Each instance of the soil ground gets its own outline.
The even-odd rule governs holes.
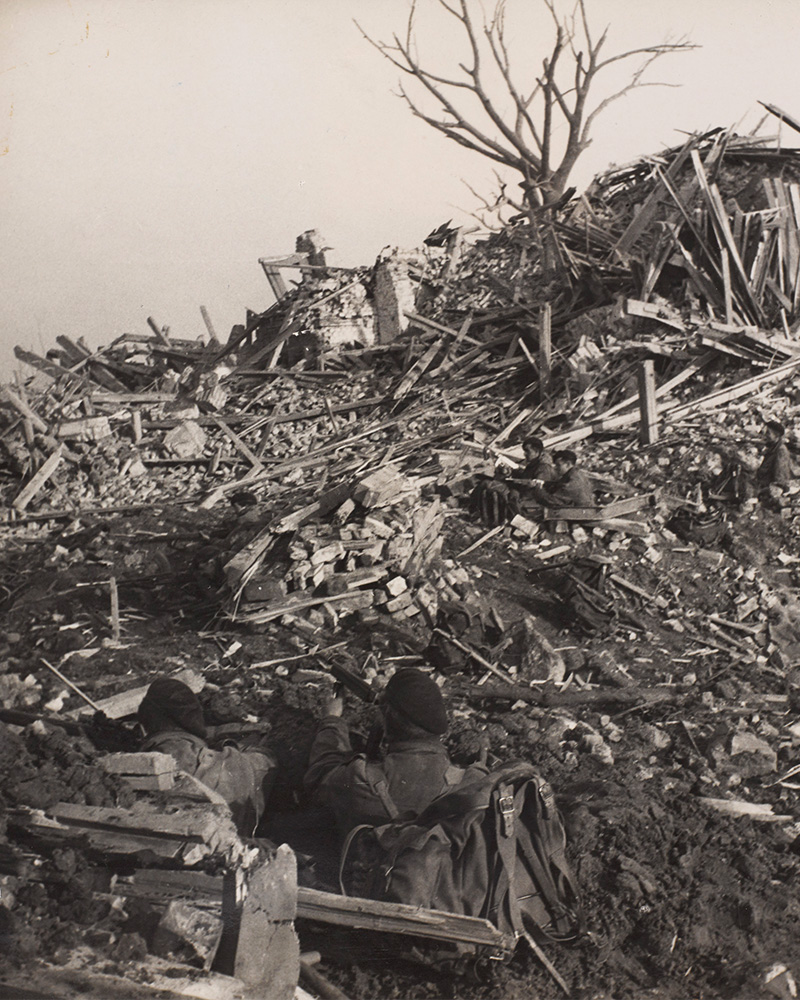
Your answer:
[[[763,995],[765,974],[776,962],[800,973],[800,854],[797,825],[722,815],[703,806],[698,796],[750,798],[773,805],[776,813],[798,818],[797,785],[776,781],[797,759],[797,744],[784,732],[800,711],[792,679],[750,649],[722,652],[674,626],[648,602],[632,599],[606,633],[586,638],[556,615],[551,576],[522,544],[500,535],[463,559],[484,599],[499,612],[509,637],[518,634],[524,614],[532,614],[581,687],[609,657],[638,685],[673,684],[681,697],[655,705],[548,710],[499,700],[468,703],[458,696],[454,677],[445,680],[455,721],[447,742],[457,763],[474,759],[482,740],[488,740],[491,763],[520,758],[536,764],[556,788],[570,836],[570,855],[583,891],[592,938],[575,945],[546,949],[576,998],[741,998]],[[282,627],[269,625],[259,635],[221,617],[217,595],[196,567],[238,527],[237,514],[176,509],[86,522],[61,531],[30,524],[10,531],[2,555],[5,601],[2,628],[3,679],[32,677],[44,703],[63,694],[65,685],[41,667],[41,658],[61,662],[67,652],[69,677],[94,699],[143,683],[166,668],[193,667],[209,681],[201,697],[210,723],[260,719],[269,730],[282,767],[264,834],[281,834],[302,851],[309,842],[301,780],[316,722],[331,686],[318,660],[298,657],[308,644]],[[713,569],[679,541],[660,545],[660,564],[644,559],[636,543],[616,554],[615,570],[653,594],[679,590],[683,619],[700,625],[710,612],[724,617],[755,579],[790,605],[795,574],[774,557],[792,546],[793,514],[760,509],[732,515],[722,568]],[[95,868],[76,852],[65,851],[48,861],[46,877],[20,878],[13,908],[0,908],[5,964],[62,956],[70,943],[89,940],[120,966],[145,947],[135,914],[118,915],[95,903]],[[548,974],[522,946],[509,964],[484,963],[479,977],[438,972],[398,958],[398,942],[325,932],[323,972],[354,998],[552,998],[560,992]],[[60,797],[97,804],[121,794],[110,778],[98,781],[87,746],[61,734],[40,736],[3,727],[1,792],[4,805],[44,806]],[[388,627],[347,631],[351,655],[415,656],[428,640],[423,626]],[[716,751],[733,732],[755,732],[778,747],[776,768],[766,770]],[[448,520],[444,555],[455,555],[486,530],[456,506]],[[120,588],[123,631],[119,644],[108,640],[108,576],[139,578]],[[747,694],[787,694],[777,710],[747,707]],[[360,704],[349,707],[354,726],[366,729],[368,714]],[[586,733],[602,734],[605,756],[593,754]],[[303,945],[319,942],[318,929],[300,924]],[[322,645],[343,636],[319,634]],[[78,707],[69,691],[64,707]]]

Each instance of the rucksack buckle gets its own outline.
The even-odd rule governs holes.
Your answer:
[[[502,794],[497,802],[503,819],[504,829],[504,836],[511,837],[514,831],[514,824],[515,806],[513,794]]]

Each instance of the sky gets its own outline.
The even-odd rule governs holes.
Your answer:
[[[443,221],[469,224],[477,203],[463,181],[488,196],[494,188],[493,164],[448,140],[411,115],[395,94],[398,74],[361,36],[353,21],[381,40],[404,28],[409,0],[0,0],[0,292],[0,381],[12,377],[15,343],[43,354],[61,333],[99,347],[124,332],[148,333],[146,318],[151,314],[175,336],[193,338],[206,334],[199,307],[205,305],[222,340],[249,309],[262,312],[274,300],[257,258],[292,253],[296,235],[316,227],[330,247],[329,264],[369,264],[387,244],[412,248]],[[597,120],[593,142],[571,178],[581,190],[599,170],[681,142],[684,132],[731,125],[748,132],[760,119],[759,98],[800,117],[800,2],[787,0],[586,0],[592,26],[609,27],[608,52],[686,37],[702,48],[661,61],[648,76],[674,86],[642,89],[614,104]],[[539,68],[552,34],[541,0],[507,0],[512,63],[522,81]],[[424,61],[444,68],[466,58],[460,38],[432,0],[420,0],[419,52]]]

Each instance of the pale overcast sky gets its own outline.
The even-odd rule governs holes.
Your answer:
[[[4,231],[0,304],[0,373],[10,374],[14,343],[44,352],[62,332],[101,345],[125,331],[144,333],[151,313],[177,336],[195,337],[205,332],[198,306],[206,305],[223,340],[248,308],[263,311],[273,300],[257,258],[293,251],[296,234],[317,227],[333,250],[328,259],[336,264],[370,263],[384,245],[417,246],[433,227],[475,206],[461,179],[486,192],[492,188],[492,164],[450,142],[411,116],[393,92],[398,74],[359,36],[352,19],[383,39],[405,23],[408,0],[1,0],[0,5],[0,213]],[[800,116],[800,2],[790,0],[586,0],[594,26],[610,24],[609,51],[687,36],[702,49],[664,61],[652,77],[682,83],[680,89],[648,88],[618,103],[596,123],[595,141],[573,178],[582,186],[600,169],[681,141],[680,132],[741,123],[742,132],[757,124],[759,98]],[[549,36],[539,0],[508,0],[509,24],[516,11],[537,10],[532,39],[514,32],[514,65],[539,67]],[[420,35],[422,51],[445,61],[455,48],[437,24]],[[788,145],[800,137],[786,131]]]

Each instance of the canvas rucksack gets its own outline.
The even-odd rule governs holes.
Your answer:
[[[565,853],[566,835],[551,787],[529,764],[517,763],[462,784],[436,798],[415,820],[392,822],[379,827],[361,826],[351,831],[344,846],[340,866],[340,883],[343,894],[408,904],[488,919],[514,942],[521,936],[567,942],[585,932],[578,890]],[[476,950],[472,946],[459,945],[460,956]]]

